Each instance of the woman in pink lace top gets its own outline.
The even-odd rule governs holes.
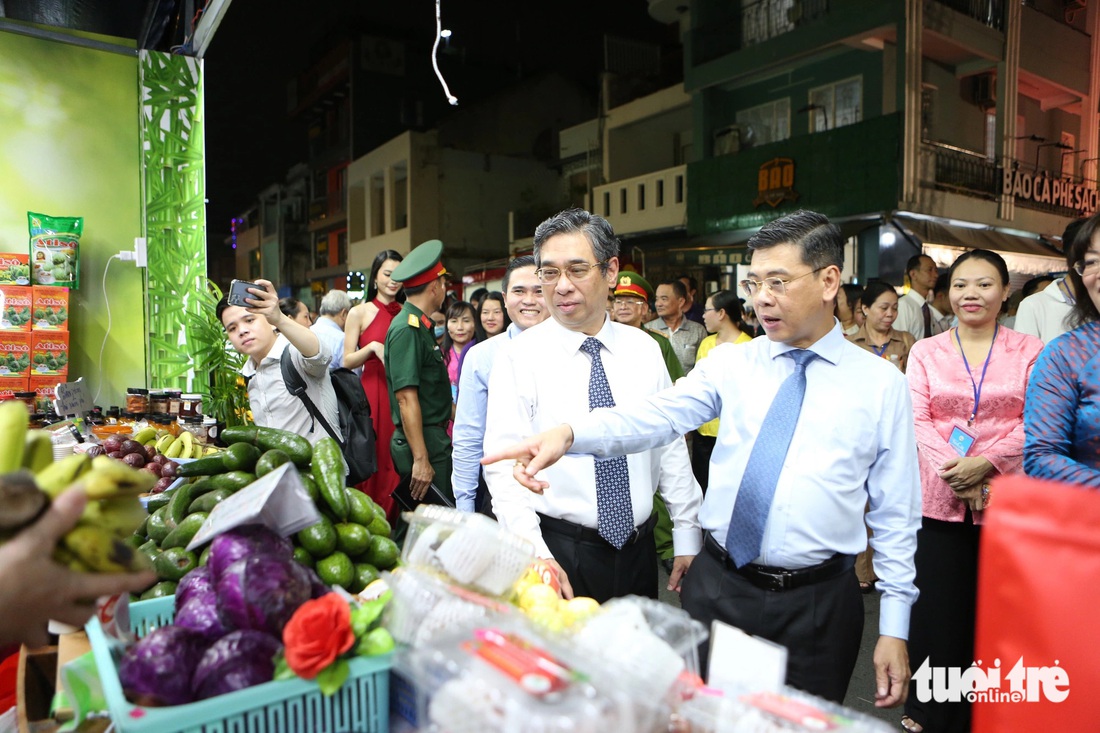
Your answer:
[[[923,517],[915,559],[920,596],[912,609],[909,640],[911,666],[916,670],[928,657],[930,666],[968,668],[974,662],[973,655],[978,545],[984,505],[994,502],[987,483],[997,475],[1021,472],[1024,436],[1023,411],[1028,377],[1044,344],[1039,339],[998,326],[997,316],[1008,293],[1009,274],[1003,258],[987,250],[972,250],[959,257],[950,269],[950,303],[959,320],[958,327],[917,342],[910,352],[907,374],[912,395],[923,499]],[[911,689],[902,725],[909,731],[967,731],[971,728],[969,703],[920,702]]]

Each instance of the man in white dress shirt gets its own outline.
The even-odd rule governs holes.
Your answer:
[[[906,266],[906,273],[910,282],[910,290],[899,299],[898,315],[893,326],[896,330],[907,331],[917,340],[944,332],[943,315],[932,306],[931,300],[938,275],[936,264],[932,258],[924,254],[911,257]]]
[[[319,317],[310,328],[326,345],[327,349],[332,355],[329,369],[341,368],[342,364],[344,347],[344,328],[351,305],[350,299],[345,291],[332,289],[322,299],[319,308]]]
[[[1072,278],[1068,274],[1047,285],[1044,289],[1025,298],[1020,302],[1012,329],[1019,332],[1036,336],[1046,343],[1073,328],[1069,318],[1072,312],[1075,301],[1075,290]],[[1082,258],[1090,243],[1086,241],[1076,242],[1076,234],[1087,219],[1076,219],[1068,225],[1064,231],[1062,239],[1067,265],[1067,272]]]
[[[788,647],[787,683],[835,701],[843,700],[860,646],[864,612],[853,559],[868,544],[863,517],[873,531],[874,565],[882,593],[878,642],[874,654],[876,707],[893,707],[905,701],[910,675],[907,647],[910,608],[917,596],[913,558],[922,512],[911,402],[905,378],[895,367],[845,340],[832,311],[844,260],[840,230],[821,214],[801,210],[766,225],[748,241],[752,256],[748,279],[741,282],[768,336],[747,344],[718,346],[674,387],[630,404],[629,409],[599,410],[485,458],[486,462],[514,457],[516,463],[500,463],[533,492],[560,490],[550,470],[535,476],[563,455],[607,457],[655,447],[715,417],[722,419],[711,461],[710,485],[698,517],[705,533],[704,547],[683,583],[682,606],[703,623],[720,620]],[[803,395],[792,405],[790,388],[800,381]],[[789,430],[781,440],[775,434],[780,423]],[[766,482],[771,494],[760,493]]]
[[[500,347],[489,381],[485,442],[487,452],[515,442],[523,437],[588,414],[594,402],[608,399],[625,407],[670,385],[668,373],[654,338],[638,329],[609,321],[605,307],[608,289],[617,280],[619,243],[607,221],[577,208],[553,216],[537,228],[534,240],[536,271],[551,318],[522,332]],[[528,539],[557,572],[565,596],[590,596],[600,601],[629,594],[657,597],[657,561],[654,537],[653,494],[659,489],[672,517],[675,558],[669,587],[677,587],[702,542],[697,515],[702,496],[693,474],[682,434],[661,447],[602,462],[584,456],[567,458],[547,472],[556,488],[537,497],[518,483],[509,464],[487,465],[485,476],[498,522]]]

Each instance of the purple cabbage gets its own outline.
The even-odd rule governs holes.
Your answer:
[[[194,591],[177,612],[174,621],[175,625],[191,629],[204,635],[212,643],[233,629],[225,626],[218,611],[216,595],[213,589],[204,591]]]
[[[205,699],[271,681],[274,675],[275,657],[282,647],[278,639],[265,632],[244,629],[231,632],[217,641],[206,650],[190,678],[191,687],[197,700]]]
[[[216,582],[233,563],[243,558],[260,555],[266,555],[289,559],[293,554],[293,545],[289,539],[281,537],[263,525],[251,524],[232,529],[216,537],[212,541],[207,565],[210,569],[212,579]]]
[[[225,628],[261,630],[281,638],[283,628],[295,611],[312,596],[312,583],[306,568],[293,559],[261,555],[238,560],[227,568],[216,582],[217,607]]]
[[[207,638],[192,629],[169,625],[155,629],[127,650],[119,664],[119,678],[127,699],[136,704],[146,706],[162,706],[183,704],[193,701],[190,682],[193,672],[197,667],[208,646]]]
[[[188,572],[178,583],[175,594],[175,608],[177,615],[190,597],[194,594],[214,593],[213,580],[209,568],[205,566],[199,566]]]

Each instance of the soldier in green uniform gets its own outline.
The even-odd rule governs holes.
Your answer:
[[[673,382],[684,376],[682,365],[666,335],[643,328],[643,322],[648,319],[649,305],[653,301],[655,291],[647,280],[636,272],[620,272],[613,293],[612,317],[616,322],[640,328],[654,338],[658,344],[670,377]],[[654,529],[654,537],[658,556],[666,566],[670,568],[674,554],[671,516],[660,494],[655,494],[653,504],[658,521]]]
[[[451,387],[441,351],[435,341],[430,314],[440,308],[446,295],[445,269],[441,263],[443,244],[440,240],[430,240],[418,246],[393,270],[392,279],[402,283],[407,299],[399,313],[393,318],[385,339],[384,360],[395,432],[390,445],[394,466],[399,476],[411,476],[410,491],[414,499],[422,499],[432,484],[451,497],[451,442],[446,430],[452,408]]]

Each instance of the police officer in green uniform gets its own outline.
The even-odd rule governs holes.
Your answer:
[[[451,442],[446,430],[452,408],[451,387],[442,354],[433,336],[433,324],[429,315],[440,308],[446,296],[445,269],[441,263],[443,244],[440,240],[430,240],[418,246],[393,270],[392,279],[402,283],[407,299],[401,310],[392,320],[385,339],[384,360],[395,432],[390,445],[394,466],[399,476],[411,476],[410,491],[414,499],[422,499],[432,484],[451,497]]]
[[[648,318],[649,306],[653,299],[655,291],[649,282],[635,271],[620,271],[613,293],[614,297],[612,315],[616,322],[640,328],[652,337],[658,344],[671,380],[675,382],[684,375],[682,365],[666,335],[643,328],[643,323]],[[658,556],[666,566],[670,568],[674,554],[671,516],[659,493],[654,495],[654,510],[657,516],[657,523],[653,530]]]
[[[644,328],[643,324],[648,317],[649,305],[653,301],[655,291],[647,280],[636,272],[624,271],[619,274],[613,294],[613,304],[612,317],[616,322],[641,328],[653,337],[659,346],[671,380],[675,382],[684,375],[682,366],[669,339],[662,334]]]

